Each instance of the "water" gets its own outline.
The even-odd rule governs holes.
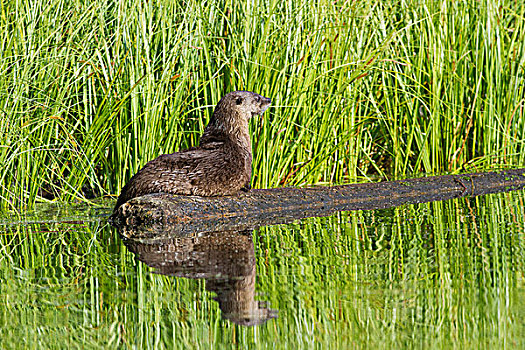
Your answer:
[[[523,348],[525,336],[525,291],[523,279],[525,258],[524,191],[405,206],[386,210],[343,212],[328,217],[304,219],[293,224],[175,238],[133,240],[121,239],[117,231],[106,223],[105,215],[109,213],[110,203],[93,208],[58,207],[2,219],[0,242],[0,348],[233,348],[400,348],[404,347]]]

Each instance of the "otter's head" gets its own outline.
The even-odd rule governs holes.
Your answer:
[[[216,108],[216,112],[219,110],[225,110],[233,112],[239,116],[244,118],[247,120],[253,116],[262,114],[270,105],[271,101],[270,99],[249,91],[235,91],[225,95],[219,102]]]
[[[235,91],[225,95],[218,103],[201,139],[201,143],[215,138],[225,136],[243,143],[249,144],[248,121],[252,116],[262,114],[270,105],[270,99],[249,91]]]

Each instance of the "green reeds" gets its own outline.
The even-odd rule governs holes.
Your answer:
[[[373,175],[388,176],[451,172],[494,167],[524,166],[525,6],[507,0],[495,6],[492,2],[402,2],[266,1],[238,2],[229,1],[83,2],[3,2],[0,9],[0,196],[4,207],[16,208],[40,200],[71,200],[118,193],[125,181],[145,163],[158,155],[195,145],[215,104],[224,93],[238,89],[251,90],[272,98],[274,107],[252,123],[254,158],[253,187],[267,187],[346,182]]]

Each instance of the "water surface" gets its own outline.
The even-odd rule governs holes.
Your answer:
[[[149,240],[123,240],[117,231],[105,222],[112,203],[95,208],[75,207],[52,207],[22,215],[4,215],[0,227],[0,344],[2,348],[99,348],[105,346],[128,348],[281,348],[416,347],[523,348],[525,338],[524,237],[524,191],[405,206],[386,210],[342,212],[329,217],[304,219],[287,225],[270,226],[239,232],[231,231]]]

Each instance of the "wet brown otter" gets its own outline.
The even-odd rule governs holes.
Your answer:
[[[252,157],[248,121],[251,116],[262,114],[270,105],[270,99],[248,91],[235,91],[224,96],[217,105],[212,116],[201,137],[199,147],[192,148],[175,153],[162,155],[146,164],[142,169],[137,172],[123,188],[115,206],[115,211],[124,203],[133,198],[147,194],[161,192],[180,195],[215,196],[233,195],[244,187],[248,187],[251,177],[251,169]]]

